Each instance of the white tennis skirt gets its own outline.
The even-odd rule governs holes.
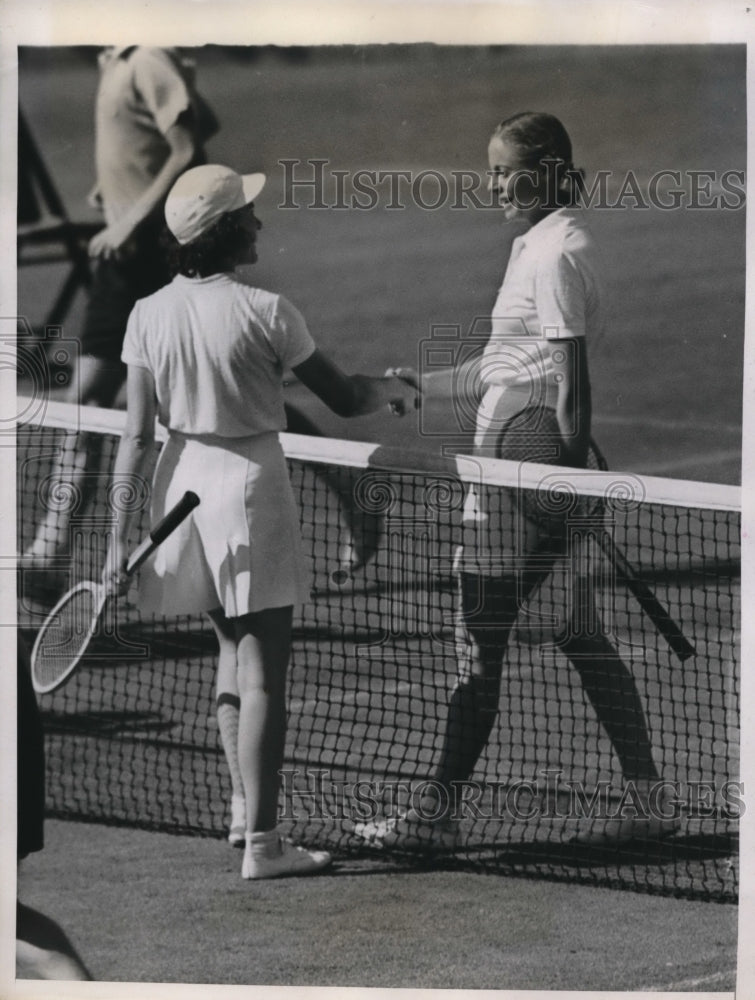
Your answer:
[[[271,433],[246,438],[188,437],[172,431],[156,465],[152,493],[152,521],[153,525],[190,489],[200,497],[200,504],[162,545],[140,571],[139,604],[144,612],[163,615],[192,614],[222,608],[226,616],[232,618],[269,608],[301,604],[309,594],[309,575],[300,540],[300,521],[278,435]]]

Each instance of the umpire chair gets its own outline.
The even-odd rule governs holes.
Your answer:
[[[17,227],[17,267],[70,262],[70,268],[44,320],[45,326],[59,326],[66,317],[78,290],[88,288],[91,282],[91,271],[87,248],[89,239],[103,227],[100,222],[75,222],[70,219],[34,140],[23,113],[19,110],[18,125],[18,204]]]

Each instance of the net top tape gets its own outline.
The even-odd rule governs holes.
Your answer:
[[[291,459],[310,463],[343,466],[355,469],[372,469],[398,473],[434,475],[456,478],[465,483],[555,491],[576,489],[581,495],[627,497],[635,501],[681,507],[739,512],[741,508],[741,490],[739,486],[647,476],[627,472],[582,470],[456,454],[447,456],[436,452],[282,432],[280,438],[285,455]],[[20,395],[16,398],[18,424],[36,424],[68,430],[122,436],[125,430],[126,412],[73,404]],[[158,441],[166,441],[169,433],[165,427],[156,422],[155,434]]]

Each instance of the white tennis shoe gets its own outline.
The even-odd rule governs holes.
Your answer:
[[[432,821],[419,815],[416,811],[410,810],[405,813],[380,821],[354,824],[354,834],[373,846],[384,848],[394,848],[408,850],[452,850],[457,846],[460,834],[459,821],[447,818]]]
[[[331,864],[332,859],[330,853],[323,851],[310,851],[280,837],[276,830],[263,833],[252,833],[245,836],[246,845],[241,874],[243,879],[254,880],[312,874],[325,868]]]

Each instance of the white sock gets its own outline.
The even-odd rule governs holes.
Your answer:
[[[234,796],[244,797],[244,786],[238,759],[239,704],[236,696],[225,694],[221,694],[218,699],[216,707],[216,714],[218,726],[231,780],[232,792]]]
[[[270,830],[272,831],[252,832],[247,831],[245,835],[247,848],[256,856],[267,857],[274,857],[280,855],[280,838],[277,829]]]

